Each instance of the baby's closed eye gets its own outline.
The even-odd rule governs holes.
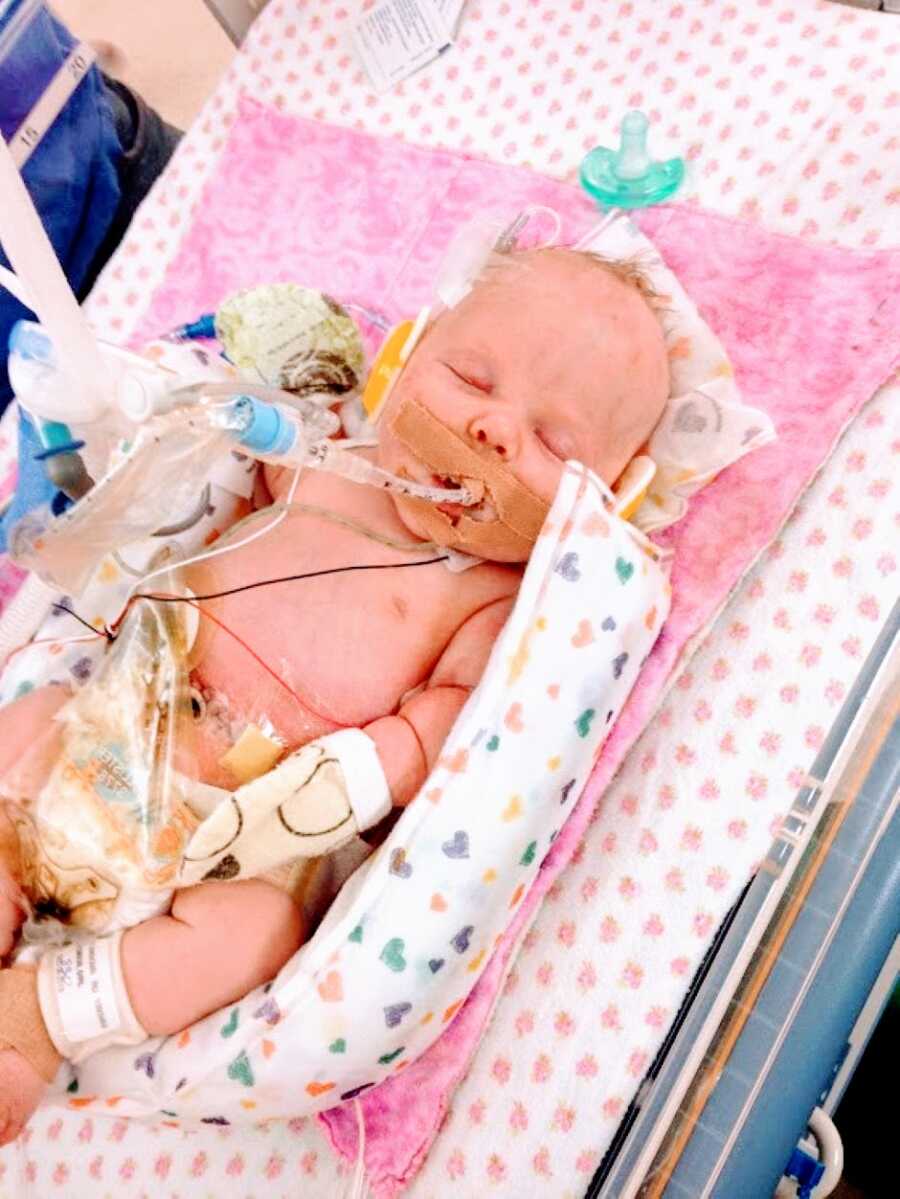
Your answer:
[[[449,371],[460,381],[468,386],[489,395],[493,389],[493,384],[486,371],[475,366],[462,363],[456,365],[449,363],[445,363]]]
[[[538,424],[535,429],[535,433],[543,448],[555,458],[562,461],[578,457],[576,438],[568,431]]]

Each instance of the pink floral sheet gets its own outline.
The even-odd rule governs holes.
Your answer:
[[[665,1027],[730,892],[768,843],[769,824],[787,805],[896,590],[896,562],[888,547],[897,507],[893,479],[900,436],[896,387],[868,407],[767,556],[750,574],[707,642],[681,674],[668,703],[631,753],[565,874],[554,884],[523,948],[487,1035],[411,1194],[466,1194],[581,1193]],[[877,171],[878,151],[894,137],[884,111],[884,65],[893,53],[876,19],[829,6],[809,6],[810,36],[787,5],[761,5],[729,28],[719,58],[734,63],[721,77],[739,81],[744,65],[773,74],[771,94],[755,89],[749,112],[783,119],[806,152],[824,107],[818,170],[803,176],[790,138],[772,144],[774,169],[754,179],[731,136],[723,138],[718,163],[735,150],[734,175],[701,177],[698,198],[727,212],[741,188],[755,189],[764,223],[801,230],[794,187],[822,231],[852,245],[890,237],[890,199],[877,182],[855,190],[864,199],[854,217],[833,209],[835,178],[811,185],[855,152],[838,148],[857,135],[864,152],[846,170]],[[214,1130],[198,1134],[47,1114],[36,1119],[28,1141],[0,1157],[0,1194],[82,1194],[88,1177],[95,1190],[165,1193],[335,1194],[337,1169],[312,1126],[294,1122],[251,1131]],[[166,263],[215,156],[242,77],[283,107],[377,128],[397,106],[413,107],[411,96],[377,99],[350,87],[351,65],[341,66],[340,9],[274,4],[148,205],[98,289],[91,310],[109,334],[120,336],[141,317],[155,267]],[[671,74],[646,86],[662,102],[668,77],[696,102],[682,105],[681,128],[710,144],[732,111],[715,103],[714,79],[693,83],[702,42],[718,38],[702,4],[686,4],[637,20],[630,5],[609,5],[602,18],[629,79],[666,55]],[[585,7],[534,4],[490,66],[518,97],[526,89],[519,71],[533,38],[577,38]],[[475,111],[457,121],[494,158],[510,157]],[[844,85],[849,59],[864,59],[867,115]],[[555,94],[568,122],[579,112],[578,78],[561,80]],[[817,54],[835,80],[832,90],[802,86]],[[663,892],[647,889],[636,867],[652,861]],[[558,145],[577,158],[575,134],[563,129]],[[477,22],[504,6],[469,5]],[[655,59],[633,52],[665,37]],[[301,82],[295,60],[317,55]],[[430,135],[446,140],[458,136],[450,125]],[[803,91],[811,95],[805,110],[791,108]],[[472,98],[460,97],[457,113],[474,109]],[[296,38],[297,55],[275,54]],[[457,48],[470,64],[477,44]],[[509,33],[498,16],[493,40]],[[557,64],[540,66],[552,84]]]

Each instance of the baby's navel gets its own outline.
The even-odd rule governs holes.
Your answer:
[[[392,604],[401,619],[404,620],[407,618],[409,610],[409,602],[397,594],[392,597]]]

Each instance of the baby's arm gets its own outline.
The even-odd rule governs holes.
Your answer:
[[[0,710],[0,959],[11,951],[16,933],[24,918],[25,912],[19,889],[20,862],[18,836],[5,808],[5,799],[14,799],[21,803],[33,799],[45,780],[58,750],[59,726],[52,719],[70,695],[62,686],[47,686],[28,693]]]
[[[365,727],[364,732],[374,741],[394,805],[403,807],[414,798],[436,761],[452,726],[472,690],[480,680],[494,644],[513,606],[514,597],[507,597],[493,602],[470,616],[456,633],[439,660],[425,689],[404,704],[396,715],[380,718]]]
[[[177,892],[171,915],[157,917],[124,933],[122,959],[125,982],[137,1018],[148,1032],[159,1035],[173,1032],[213,1010],[234,1001],[276,973],[301,944],[305,934],[301,914],[288,896],[263,880],[251,878],[240,882],[207,882]],[[376,720],[362,730],[373,741],[395,805],[405,805],[415,796],[440,753],[447,735],[473,687],[478,683],[498,634],[514,602],[511,598],[497,601],[473,614],[458,630],[440,658],[425,689],[403,705],[398,714]],[[178,988],[167,987],[165,981],[174,976],[181,980]]]
[[[0,792],[10,798],[15,789],[17,798],[33,797],[43,784],[58,746],[59,727],[52,719],[71,695],[66,687],[51,684],[31,691],[0,709]]]

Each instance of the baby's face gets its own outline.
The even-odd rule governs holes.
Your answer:
[[[485,461],[502,462],[531,494],[550,506],[567,459],[578,459],[612,484],[649,435],[661,415],[668,393],[668,366],[660,323],[637,291],[593,263],[566,252],[530,252],[504,259],[453,309],[441,315],[420,342],[392,392],[380,421],[379,463],[423,483],[440,484],[435,463],[418,458],[392,431],[392,418],[404,401],[416,401]],[[422,539],[436,539],[432,524],[423,522],[421,505],[401,498],[395,502],[406,527]],[[440,509],[455,522],[464,511],[477,521],[490,521],[497,515],[489,492],[474,510],[443,504]],[[527,556],[518,537],[510,536],[505,544],[501,536],[490,556],[500,561],[523,561]],[[465,536],[454,531],[446,541],[465,553]]]

